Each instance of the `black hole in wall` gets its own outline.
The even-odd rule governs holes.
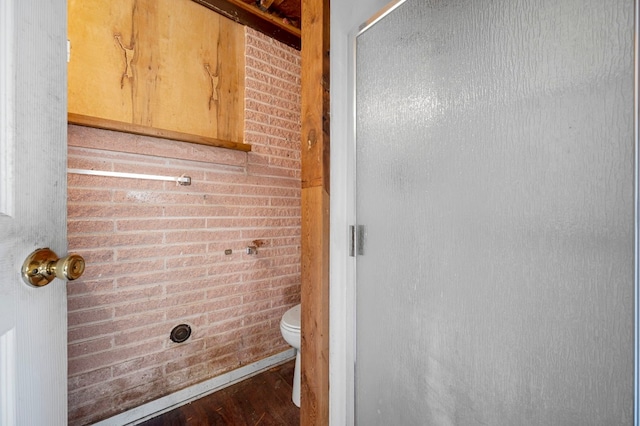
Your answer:
[[[170,336],[170,338],[173,342],[180,343],[184,342],[190,337],[191,333],[191,329],[189,325],[185,324],[180,324],[172,329]]]

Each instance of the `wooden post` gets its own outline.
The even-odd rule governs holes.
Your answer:
[[[329,419],[329,207],[330,196],[329,177],[329,33],[330,9],[329,0],[303,0],[302,5],[302,40],[301,59],[302,73],[301,78],[302,92],[301,96],[302,110],[302,202],[301,275],[302,330],[301,347],[302,366],[301,383],[301,425],[328,425]]]

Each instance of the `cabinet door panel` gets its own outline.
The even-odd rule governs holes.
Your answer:
[[[68,14],[70,49],[69,76],[69,113],[238,142],[242,140],[243,124],[244,73],[244,27],[189,0],[126,0],[115,2],[104,0],[69,0]]]

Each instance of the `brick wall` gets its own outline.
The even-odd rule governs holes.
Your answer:
[[[287,349],[279,330],[280,317],[300,299],[300,53],[247,28],[246,45],[245,141],[254,148],[248,153],[69,125],[69,167],[172,176],[188,175],[193,179],[190,187],[168,182],[68,174],[68,228],[69,250],[82,254],[88,263],[84,277],[68,284],[69,424],[89,424]],[[170,330],[181,322],[192,326],[192,338],[180,344],[169,341]],[[244,254],[246,246],[258,246],[257,255]]]

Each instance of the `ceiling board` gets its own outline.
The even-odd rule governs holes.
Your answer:
[[[301,49],[300,30],[301,0],[192,0],[235,21],[253,28],[271,37],[299,50]]]

